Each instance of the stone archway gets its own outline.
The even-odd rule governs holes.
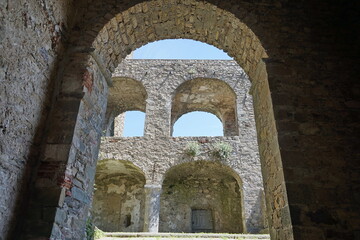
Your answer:
[[[160,223],[159,228],[160,232],[205,232],[203,231],[222,233],[244,233],[245,228],[242,186],[240,177],[232,170],[228,167],[217,162],[198,161],[181,164],[173,167],[168,170],[164,178],[160,203]],[[199,218],[199,224],[191,223],[197,220],[192,219],[195,211],[202,210],[209,213],[203,219]]]
[[[144,174],[140,169],[130,162],[117,160],[104,159],[104,160],[99,161],[95,177],[95,186],[92,209],[93,219],[93,223],[99,228],[104,231],[114,232],[118,232],[122,231],[127,232],[137,232],[142,230],[143,226],[144,204],[144,192],[145,178]]]
[[[66,201],[57,202],[58,196],[71,198],[68,193],[71,189],[71,185],[66,184],[67,179],[83,178],[87,185],[80,190],[81,194],[89,195],[92,188],[90,187],[95,169],[97,151],[92,149],[98,149],[102,117],[97,117],[105,114],[103,110],[106,103],[107,86],[104,80],[110,85],[109,76],[125,56],[133,50],[149,42],[162,39],[177,38],[187,38],[197,40],[211,44],[225,51],[236,60],[249,76],[252,82],[252,91],[264,182],[269,221],[270,232],[273,239],[293,239],[282,166],[265,64],[262,59],[267,57],[266,53],[259,40],[248,27],[232,14],[206,2],[189,1],[183,2],[173,1],[168,2],[160,1],[151,1],[138,4],[120,13],[118,8],[108,5],[109,12],[104,16],[97,18],[88,13],[92,20],[83,29],[81,34],[74,34],[71,41],[73,48],[68,51],[67,58],[61,81],[60,92],[52,114],[49,135],[45,141],[44,152],[61,146],[62,152],[53,157],[57,160],[48,162],[46,155],[39,168],[37,182],[46,184],[36,184],[36,191],[44,192],[52,188],[52,194],[50,211],[55,216],[67,216],[69,207]],[[52,236],[67,235],[67,229],[76,232],[83,228],[82,224],[66,227],[66,219],[57,219],[52,227]],[[84,201],[79,209],[79,214],[69,217],[80,222],[86,217],[88,202]],[[55,164],[56,174],[50,175],[51,183],[45,181],[49,176],[42,173],[48,168],[48,164]],[[33,202],[41,209],[45,200]],[[101,91],[91,91],[100,85]],[[90,124],[86,123],[89,118],[95,120]]]
[[[171,123],[172,129],[175,122],[184,114],[194,111],[203,111],[211,113],[218,117],[223,124],[224,136],[238,136],[239,134],[238,126],[236,116],[236,95],[234,91],[226,82],[216,79],[197,78],[185,82],[178,87],[173,95],[171,118]]]
[[[138,110],[136,111],[146,112],[146,105],[147,93],[145,88],[142,83],[138,81],[131,78],[123,77],[112,77],[112,86],[109,90],[107,107],[105,119],[103,126],[104,135],[107,136],[113,135],[118,136],[122,136],[123,129],[124,125],[124,117],[123,113],[127,111],[131,111]]]

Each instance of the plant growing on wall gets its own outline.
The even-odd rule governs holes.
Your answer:
[[[94,240],[97,240],[102,238],[106,236],[105,235],[103,231],[99,229],[95,226],[94,231]]]
[[[200,154],[200,145],[196,142],[190,142],[188,143],[187,144],[185,149],[185,153],[189,156],[194,157]]]
[[[218,142],[213,145],[214,148],[213,151],[214,156],[222,160],[224,160],[228,158],[233,150],[232,146],[230,144],[223,142]]]
[[[99,229],[94,225],[93,220],[91,217],[89,217],[86,222],[86,226],[85,230],[86,234],[86,240],[97,240],[103,238],[105,235],[103,231]]]

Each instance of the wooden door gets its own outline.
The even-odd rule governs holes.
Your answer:
[[[193,209],[192,212],[192,232],[213,232],[213,225],[212,214],[211,210],[203,209]]]

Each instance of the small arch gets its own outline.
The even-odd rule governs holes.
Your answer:
[[[193,224],[192,220],[193,210],[204,210],[211,219],[204,219],[206,223],[212,222],[212,226],[205,227],[206,232],[237,233],[241,233],[245,232],[245,226],[243,212],[243,203],[242,182],[238,174],[228,167],[217,162],[201,161],[195,161],[176,165],[167,171],[164,178],[161,197],[160,212],[160,232],[196,232],[203,229],[199,229]]]
[[[106,159],[98,162],[95,180],[94,194],[92,208],[94,225],[103,231],[114,232],[137,232],[141,231],[143,227],[144,203],[144,194],[145,176],[142,170],[129,161]]]
[[[125,112],[135,111],[146,112],[146,106],[147,92],[145,88],[141,82],[127,77],[113,77],[113,87],[109,89],[108,100],[104,130],[104,136],[122,136],[124,128],[124,121],[126,121],[126,116]]]
[[[224,136],[238,136],[239,134],[236,113],[236,95],[232,88],[225,82],[217,79],[205,78],[196,78],[183,83],[175,90],[173,97],[171,115],[171,133],[173,132],[173,128],[175,123],[183,114],[194,111],[202,111],[211,113],[217,116],[223,124]]]
[[[145,113],[141,111],[128,111],[124,113],[123,112],[124,118],[125,117],[123,125],[120,125],[120,127],[123,126],[123,130],[121,136],[119,132],[113,135],[118,136],[130,137],[137,136],[144,136],[145,118]],[[116,129],[116,125],[115,123],[115,127]],[[115,122],[116,124],[116,119]]]

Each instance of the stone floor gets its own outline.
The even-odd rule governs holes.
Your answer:
[[[177,237],[139,237],[131,238],[113,237],[104,237],[99,239],[100,240],[135,240],[176,240],[180,239],[185,240],[193,240],[204,239],[202,238],[197,238],[193,237],[189,238]],[[212,240],[264,240],[262,239],[270,240],[270,237],[266,238],[255,238],[239,237],[235,238],[229,237],[220,237],[222,238],[216,237],[218,238],[207,238],[205,239]]]
[[[118,239],[127,240],[178,240],[176,239],[191,240],[203,239],[210,240],[270,240],[270,235],[266,234],[228,234],[224,233],[224,234],[218,233],[214,234],[204,233],[195,234],[181,233],[157,233],[153,234],[149,233],[105,233],[105,237],[100,238],[99,240],[120,240]]]

